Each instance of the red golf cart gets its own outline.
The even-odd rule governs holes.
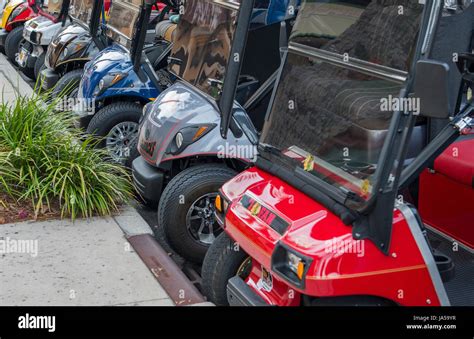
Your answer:
[[[474,304],[474,272],[472,251],[474,223],[474,137],[470,135],[472,107],[472,66],[474,58],[469,52],[474,18],[474,5],[444,8],[444,1],[385,0],[328,2],[307,0],[301,5],[259,144],[259,156],[255,167],[240,174],[223,186],[216,201],[216,215],[224,231],[211,246],[205,258],[202,271],[204,293],[217,305],[271,305],[286,306],[309,305],[427,305]],[[221,132],[226,135],[229,126],[222,124]]]
[[[18,1],[13,1],[5,7],[7,8],[11,7],[13,9],[7,18],[4,17],[5,23],[3,30],[0,31],[0,45],[4,46],[5,53],[12,62],[16,63],[15,57],[18,52],[18,47],[23,37],[23,30],[25,22],[41,15],[51,16],[42,9],[43,5],[43,1],[37,0],[29,0],[24,2]]]

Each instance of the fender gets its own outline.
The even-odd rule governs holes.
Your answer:
[[[151,80],[142,69],[143,73],[146,77],[140,77],[133,69],[133,65],[130,59],[129,52],[119,45],[115,44],[100,52],[95,58],[86,64],[82,84],[79,90],[82,97],[87,100],[94,100],[99,103],[111,98],[124,97],[130,97],[134,99],[145,103],[154,100],[160,93]],[[125,77],[109,87],[101,91],[98,90],[99,82],[111,74],[116,74],[118,73],[124,74]]]
[[[315,297],[330,297],[354,295],[370,295],[386,299],[403,306],[441,306],[450,305],[432,254],[413,213],[406,205],[398,205],[394,213],[393,226],[393,240],[387,257],[368,240],[355,240],[352,235],[352,228],[343,224],[341,220],[317,202],[281,180],[257,168],[252,168],[242,173],[223,186],[222,192],[231,202],[226,214],[225,231],[255,260],[252,274],[246,279],[246,283],[259,295],[270,304],[285,306],[292,305],[302,294]],[[308,263],[302,283],[297,286],[275,270],[273,265],[275,249],[287,251],[289,247]],[[254,213],[242,200],[244,195],[260,206],[259,210],[268,211],[276,215],[288,225],[282,233],[270,227],[265,219]],[[262,289],[258,270],[263,267],[273,275],[273,289]]]
[[[99,52],[98,48],[93,41],[88,30],[78,24],[72,24],[59,33],[48,48],[46,59],[46,63],[48,67],[54,70],[67,68],[67,64],[76,63],[84,64],[96,57]]]
[[[151,107],[147,108],[148,113],[142,121],[139,138],[139,151],[146,161],[155,166],[159,167],[160,163],[177,159],[199,156],[213,156],[223,158],[234,158],[249,162],[254,158],[256,149],[244,132],[236,137],[232,132],[226,141],[222,138],[218,127],[220,123],[220,114],[214,102],[206,97],[189,84],[179,81],[161,93]],[[203,125],[215,126],[201,138],[187,146],[181,153],[174,154],[170,151],[176,135],[181,129]],[[244,111],[240,105],[235,104],[234,109]]]
[[[26,3],[26,0],[12,0],[8,3],[7,3],[3,11],[2,17],[0,23],[0,29],[5,29],[8,22],[9,21],[13,11],[19,6]]]
[[[27,3],[22,2],[14,8],[10,16],[5,19],[5,26],[4,26],[6,31],[10,31],[27,21],[32,19],[38,16],[33,10]],[[19,14],[15,15],[17,11],[20,11]],[[6,14],[4,13],[4,19]]]

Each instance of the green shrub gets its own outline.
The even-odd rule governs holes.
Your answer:
[[[46,104],[41,97],[35,95],[31,98],[20,98],[14,105],[10,106],[4,104],[0,106],[0,189],[19,201],[30,201],[37,215],[45,206],[50,207],[52,202],[59,203],[62,217],[68,216],[74,219],[78,217],[90,217],[94,215],[107,215],[117,210],[119,204],[126,202],[132,197],[133,190],[129,175],[125,169],[111,160],[105,152],[94,147],[96,142],[92,137],[83,135],[80,130],[74,128],[70,113],[55,112],[56,101]]]

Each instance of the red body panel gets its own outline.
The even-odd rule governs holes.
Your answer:
[[[424,222],[428,225],[444,233],[474,250],[474,189],[437,172],[431,174],[427,169],[420,177],[419,211]]]
[[[5,30],[9,32],[19,25],[21,25],[25,22],[38,16],[38,14],[34,12],[32,8],[26,3],[22,3],[17,7],[25,7],[25,10],[11,21],[6,24],[5,29]]]
[[[474,250],[474,136],[467,136],[449,146],[434,162],[434,173],[427,170],[420,176],[419,208],[421,217],[426,224],[444,233]]]
[[[344,225],[340,219],[328,211],[325,207],[279,179],[254,167],[242,173],[223,186],[222,193],[232,201],[226,216],[225,230],[253,259],[256,266],[260,265],[271,271],[271,256],[277,242],[281,241],[303,255],[311,257],[313,261],[307,273],[305,290],[300,290],[291,286],[273,272],[273,287],[272,291],[256,288],[258,275],[255,268],[247,283],[270,304],[283,305],[297,304],[299,296],[282,297],[282,293],[301,293],[316,297],[354,295],[370,295],[382,297],[403,305],[439,305],[439,300],[423,258],[412,235],[407,222],[399,211],[395,210],[392,241],[389,256],[385,255],[369,241],[354,240],[352,236],[352,228]],[[287,221],[290,225],[287,231],[281,235],[257,218],[239,202],[244,192]],[[288,300],[296,298],[293,304]]]

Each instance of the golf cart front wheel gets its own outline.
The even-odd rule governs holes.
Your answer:
[[[137,154],[131,150],[136,145],[135,140],[138,136],[138,131],[139,123],[142,113],[142,105],[128,102],[117,102],[109,105],[103,108],[96,113],[91,120],[87,129],[87,134],[95,135],[101,140],[96,146],[106,149],[113,160],[124,165],[133,161],[131,154]]]
[[[17,65],[16,60],[15,62],[16,55],[18,52],[19,47],[20,43],[23,39],[23,26],[19,26],[19,27],[14,28],[8,35],[5,40],[5,53],[8,58],[16,65]]]
[[[202,283],[203,291],[208,300],[219,306],[228,306],[227,291],[228,280],[238,275],[243,279],[247,278],[250,273],[252,265],[252,259],[225,233],[221,233],[216,239],[209,249],[205,257],[202,268]]]
[[[76,69],[65,74],[61,77],[54,87],[52,94],[53,98],[56,98],[62,96],[66,98],[76,98],[78,94],[79,86],[83,73],[83,69]],[[43,64],[44,66],[44,59]]]
[[[201,264],[209,247],[215,239],[222,231],[215,218],[214,214],[215,210],[214,205],[219,188],[226,182],[235,176],[236,172],[226,166],[215,164],[207,164],[188,168],[172,179],[167,185],[161,197],[158,209],[158,227],[162,230],[166,240],[176,252],[188,260]]]

